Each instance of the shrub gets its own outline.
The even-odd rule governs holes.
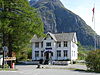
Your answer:
[[[9,68],[9,65],[8,64],[4,64],[4,68]]]
[[[86,65],[89,70],[96,72],[100,72],[100,50],[96,50],[94,51],[90,51],[87,56],[86,59]]]

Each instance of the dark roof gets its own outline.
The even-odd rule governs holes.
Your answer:
[[[62,33],[58,34],[54,34],[55,37],[57,41],[66,41],[73,40],[74,34],[75,33]]]
[[[75,34],[76,37],[76,33],[75,32],[67,33],[61,33],[53,34],[49,32],[46,34],[48,34],[56,41],[69,41],[73,40]],[[42,37],[37,37],[35,34],[31,41],[32,42],[41,42],[45,39]]]
[[[34,35],[32,39],[31,38],[31,42],[42,42],[43,38],[44,37],[37,37],[37,35]]]

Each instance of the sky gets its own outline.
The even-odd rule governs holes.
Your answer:
[[[99,22],[100,18],[99,20],[100,16],[100,0],[61,0],[61,1],[67,9],[71,10],[73,12],[81,17],[87,24],[88,25],[92,27],[92,29],[94,29],[99,36],[100,34],[100,20]],[[92,23],[92,18],[93,14],[92,10],[95,5],[95,27],[93,21]]]

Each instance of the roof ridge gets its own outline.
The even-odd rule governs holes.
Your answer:
[[[66,34],[77,33],[75,32],[66,32],[62,33],[51,33],[54,34]]]

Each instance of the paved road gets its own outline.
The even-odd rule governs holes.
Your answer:
[[[36,65],[18,65],[15,67],[19,70],[17,71],[0,71],[0,75],[100,75],[100,73],[90,73],[79,71],[74,71],[63,69],[36,69]],[[59,67],[66,67],[64,66],[58,66]],[[74,64],[73,66],[75,66]],[[54,67],[54,66],[53,65],[53,67]],[[71,66],[70,65],[70,67],[71,67]],[[79,66],[78,65],[78,67],[79,67]],[[56,66],[56,67],[57,67],[57,66]]]

